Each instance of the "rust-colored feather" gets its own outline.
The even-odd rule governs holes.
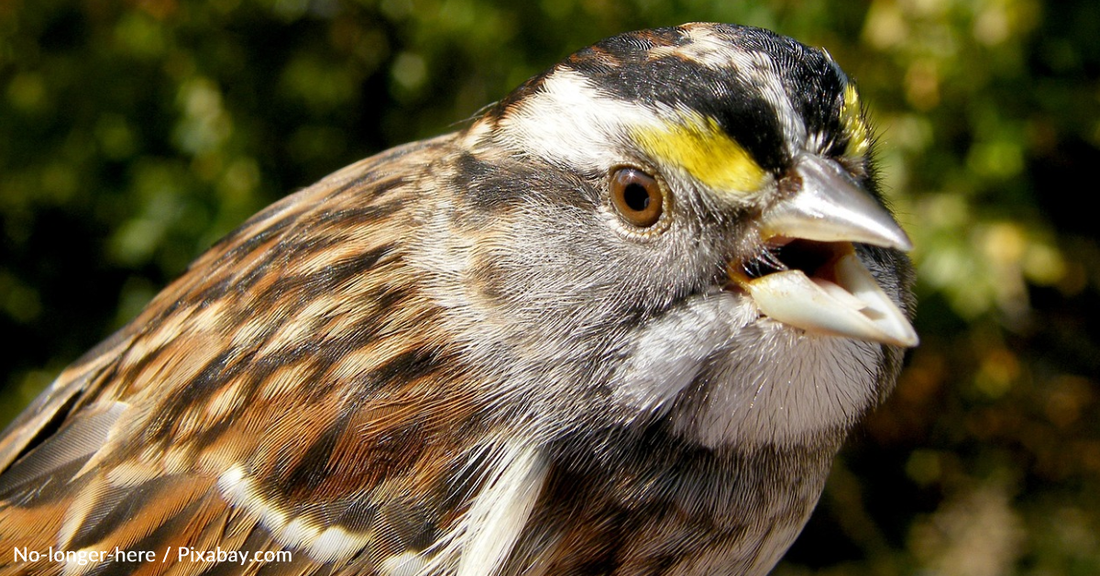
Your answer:
[[[468,439],[480,432],[475,416],[483,401],[460,377],[461,361],[434,327],[436,311],[417,291],[416,275],[403,260],[402,222],[421,190],[411,185],[448,144],[446,140],[395,150],[346,169],[262,212],[205,254],[113,340],[70,368],[11,429],[0,446],[0,454],[14,464],[0,482],[0,542],[32,550],[152,550],[161,565],[116,562],[113,573],[198,574],[212,566],[201,561],[177,561],[167,550],[278,550],[284,547],[256,515],[234,510],[217,484],[231,468],[252,480],[248,495],[268,511],[321,529],[336,526],[371,535],[371,558],[340,557],[336,563],[370,573],[377,560],[427,545],[445,531],[464,502],[453,479],[466,464]],[[308,575],[322,565],[303,553],[278,570]],[[2,558],[0,573],[20,573],[31,567]],[[32,569],[59,574],[64,564],[47,562]],[[40,436],[58,423],[58,434]],[[259,569],[249,561],[240,573]],[[235,572],[224,565],[217,573]]]

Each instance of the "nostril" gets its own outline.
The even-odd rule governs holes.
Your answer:
[[[782,197],[789,197],[797,194],[803,189],[803,178],[798,174],[793,172],[779,179],[777,186]]]

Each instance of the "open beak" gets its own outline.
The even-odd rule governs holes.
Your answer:
[[[750,294],[762,313],[775,320],[807,331],[910,347],[918,344],[918,336],[905,315],[881,288],[855,254],[853,241],[906,251],[912,248],[909,238],[885,209],[834,162],[807,154],[798,159],[790,177],[798,187],[797,191],[762,213],[760,229],[763,241],[776,248],[782,262],[798,261],[799,267],[788,266],[754,277],[743,269],[742,263],[731,263],[728,268],[732,283]]]

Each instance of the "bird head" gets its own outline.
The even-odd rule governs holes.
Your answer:
[[[908,263],[909,239],[882,204],[873,167],[873,136],[855,87],[827,53],[764,30],[727,25],[693,24],[616,36],[580,51],[504,98],[468,128],[452,182],[459,198],[439,213],[449,214],[448,233],[469,228],[456,277],[478,327],[473,342],[517,342],[532,363],[498,358],[496,364],[526,369],[521,382],[549,375],[545,388],[570,401],[547,401],[549,413],[618,413],[627,420],[671,415],[678,433],[707,445],[804,442],[846,428],[893,385],[902,348],[916,345]],[[562,382],[593,382],[590,396],[562,389]],[[606,397],[614,409],[594,400]]]

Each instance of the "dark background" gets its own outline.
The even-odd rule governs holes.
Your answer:
[[[1100,573],[1100,253],[1093,199],[1100,195],[1100,6],[1095,1],[945,0],[766,2],[619,0],[391,0],[354,2],[337,0],[0,0],[0,335],[0,423],[7,422],[70,361],[125,322],[206,247],[258,209],[338,168],[389,146],[443,132],[573,50],[620,31],[697,20],[727,21],[767,27],[826,48],[859,84],[876,120],[886,192],[915,243],[921,303],[917,326],[922,337],[894,396],[854,437],[837,464],[817,513],[778,574],[1091,575]]]

